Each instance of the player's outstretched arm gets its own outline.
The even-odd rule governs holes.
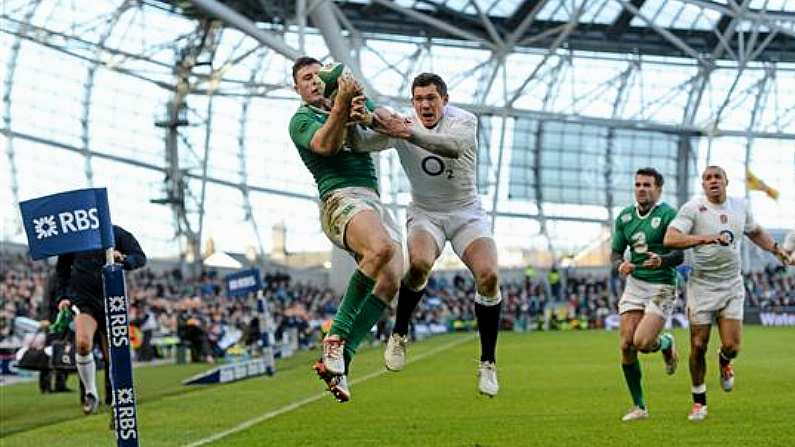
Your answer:
[[[664,237],[663,245],[667,248],[678,249],[686,249],[701,245],[717,243],[721,243],[722,240],[721,235],[691,235],[683,233],[679,229],[669,226]]]
[[[774,254],[782,264],[787,265],[790,263],[790,258],[786,251],[773,239],[771,235],[762,228],[757,226],[753,231],[746,233],[746,236],[755,244],[764,250]]]
[[[445,132],[431,132],[417,122],[410,129],[412,134],[406,139],[410,142],[425,149],[430,152],[443,157],[457,159],[470,147],[476,146],[477,142],[477,122],[467,120],[459,124],[452,126]]]
[[[347,129],[346,125],[350,112],[352,99],[360,88],[355,80],[342,77],[338,80],[338,91],[334,103],[327,120],[314,134],[311,140],[310,145],[311,150],[319,155],[328,156],[336,155],[342,147]]]
[[[349,133],[349,145],[352,151],[357,152],[376,152],[385,150],[392,147],[391,141],[389,136],[378,132],[360,125],[350,126]]]
[[[367,99],[363,94],[353,98],[350,113],[349,132],[349,145],[354,152],[371,152],[384,150],[394,146],[394,142],[389,137],[407,139],[411,134],[405,118],[398,114],[391,112],[387,107],[377,106],[370,110]]]

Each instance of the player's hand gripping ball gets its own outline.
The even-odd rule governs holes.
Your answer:
[[[320,93],[327,99],[332,99],[337,90],[338,83],[338,79],[344,76],[353,77],[352,71],[342,63],[335,62],[323,65],[315,76],[315,80],[318,85]]]

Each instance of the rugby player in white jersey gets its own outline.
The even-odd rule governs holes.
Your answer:
[[[668,227],[663,243],[667,248],[682,249],[693,248],[693,271],[687,283],[687,301],[691,340],[691,348],[689,362],[694,403],[687,419],[701,422],[707,415],[706,387],[704,379],[706,371],[706,356],[712,321],[716,320],[720,339],[719,370],[722,387],[727,392],[733,389],[735,375],[731,364],[740,349],[745,292],[740,270],[741,241],[744,234],[759,247],[772,253],[784,262],[788,257],[771,236],[756,223],[745,200],[737,198],[727,198],[726,191],[728,180],[724,169],[718,166],[707,166],[702,175],[703,197],[693,198],[683,206]]]
[[[439,75],[423,72],[412,80],[412,101],[415,117],[407,119],[406,131],[395,139],[371,132],[356,132],[352,137],[351,147],[355,150],[375,151],[393,147],[397,149],[403,167],[411,184],[412,200],[407,212],[408,249],[410,265],[400,287],[395,325],[384,355],[386,367],[394,372],[404,368],[409,321],[423,293],[432,267],[447,241],[472,273],[476,281],[475,312],[480,335],[481,355],[478,371],[480,393],[493,397],[499,392],[495,362],[495,351],[499,326],[501,300],[497,268],[498,262],[496,246],[492,237],[489,220],[480,203],[476,182],[477,136],[477,117],[462,109],[448,105],[447,85]],[[355,98],[351,116],[357,120],[364,112],[362,101]]]

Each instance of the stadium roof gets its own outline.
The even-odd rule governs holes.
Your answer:
[[[562,47],[577,51],[592,51],[693,58],[705,60],[736,59],[751,46],[756,53],[752,59],[759,61],[795,61],[795,2],[783,0],[568,0],[561,1],[530,0],[335,0],[334,4],[342,19],[363,34],[387,34],[417,38],[465,41],[475,46],[493,50]],[[278,25],[288,24],[299,14],[302,1],[221,0],[227,5],[255,22]],[[183,0],[164,0],[170,5],[188,16],[201,15],[191,2]],[[304,4],[311,10],[312,1],[304,0]],[[315,27],[310,17],[308,24]]]
[[[485,208],[492,216],[503,263],[523,263],[520,250],[581,247],[600,237],[614,213],[631,200],[632,171],[643,166],[656,166],[666,174],[666,200],[677,204],[699,189],[693,177],[706,163],[719,162],[731,176],[730,194],[749,197],[761,224],[779,226],[792,222],[795,210],[778,204],[795,201],[795,82],[793,1],[611,0],[486,1],[144,0],[94,0],[89,7],[70,0],[6,0],[0,12],[0,147],[4,156],[0,169],[0,200],[11,203],[49,193],[89,186],[108,186],[114,218],[141,237],[151,253],[187,255],[212,238],[219,250],[266,252],[273,247],[271,229],[284,224],[289,252],[329,248],[316,217],[317,190],[286,132],[291,111],[298,105],[291,75],[292,58],[302,54],[349,63],[375,100],[399,108],[407,106],[412,77],[425,70],[440,74],[448,84],[451,102],[479,115],[478,187]],[[379,155],[380,185],[383,200],[401,218],[410,199],[409,188],[394,150]],[[20,241],[21,231],[15,206],[0,208],[0,240]],[[746,187],[743,181],[747,168],[781,191],[779,203]]]

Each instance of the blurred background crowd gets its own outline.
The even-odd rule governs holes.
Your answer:
[[[194,361],[210,361],[254,343],[260,336],[254,299],[227,298],[220,273],[210,270],[195,278],[187,278],[177,269],[156,270],[145,268],[128,275],[128,286],[133,342],[138,360],[146,361],[169,354],[175,345],[187,346]],[[505,330],[559,330],[609,327],[609,317],[617,313],[617,305],[624,279],[605,274],[583,273],[553,269],[542,275],[529,268],[523,278],[503,281],[502,292],[505,301],[501,326]],[[318,332],[324,321],[333,318],[339,298],[327,287],[295,281],[285,272],[269,272],[264,275],[264,296],[268,304],[276,341],[283,341],[303,350],[311,348],[319,341]],[[37,321],[43,328],[56,317],[58,297],[51,292],[50,281],[54,269],[46,262],[34,262],[19,254],[2,254],[0,258],[0,346],[12,347],[22,342],[14,334],[14,319],[22,317]],[[413,328],[418,336],[436,332],[474,329],[473,282],[469,275],[458,274],[433,276],[428,284],[427,293],[415,315]],[[795,276],[781,267],[771,267],[745,275],[746,306],[764,311],[795,305]],[[687,271],[683,269],[674,313],[684,313],[686,298],[684,283]],[[389,333],[389,319],[378,325],[378,336]]]

